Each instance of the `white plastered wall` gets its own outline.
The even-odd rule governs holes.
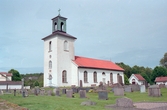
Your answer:
[[[83,68],[79,68],[78,70],[79,76],[79,80],[83,80],[82,81],[84,87],[91,86],[93,84],[99,85],[99,83],[104,81],[103,78],[105,78],[105,82],[107,85],[108,80],[110,83],[110,73],[114,74],[113,75],[113,83],[117,83],[118,82],[117,79],[117,75],[118,73],[121,77],[122,75],[122,81],[124,84],[124,76],[123,72],[119,71],[104,70],[98,69],[93,69]],[[84,71],[87,71],[88,75],[88,83],[84,83]],[[93,74],[95,70],[97,73],[97,83],[94,83]],[[103,72],[105,72],[105,75],[102,75]]]
[[[49,86],[50,81],[49,81],[48,77],[49,79],[49,74],[53,75],[52,76],[52,81],[51,81],[53,85],[57,85],[57,61],[56,63],[57,59],[57,55],[56,57],[57,51],[57,38],[56,36],[52,36],[52,37],[45,39],[44,44],[44,87],[47,86]],[[52,61],[52,67],[50,70],[49,65],[49,61]],[[51,51],[49,51],[49,43],[51,40]]]

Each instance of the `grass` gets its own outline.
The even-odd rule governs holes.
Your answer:
[[[41,96],[29,95],[29,97],[23,98],[21,95],[13,96],[13,94],[5,94],[0,96],[0,99],[3,99],[16,104],[23,107],[29,108],[29,110],[105,110],[105,105],[115,104],[117,98],[121,97],[119,96],[113,96],[115,95],[111,92],[109,93],[108,94],[109,100],[98,100],[98,94],[96,93],[87,93],[87,97],[89,97],[89,99],[83,99],[79,98],[79,94],[75,94],[75,98],[67,98],[66,95],[61,95],[60,97],[54,96]],[[124,96],[130,98],[134,101],[132,102],[166,102],[167,100],[167,90],[166,88],[162,88],[164,89],[161,89],[162,97],[149,97],[147,93],[134,92],[130,93],[125,92],[126,96]],[[93,101],[97,103],[95,106],[80,106],[81,102],[86,101],[89,100]]]

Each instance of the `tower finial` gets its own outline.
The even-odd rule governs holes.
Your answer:
[[[59,9],[58,11],[59,13],[59,17],[60,15],[60,13],[61,9]]]

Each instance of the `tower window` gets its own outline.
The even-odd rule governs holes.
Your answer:
[[[67,83],[67,71],[65,69],[62,73],[62,83]]]
[[[96,70],[93,74],[93,77],[94,83],[97,83],[97,74]]]
[[[63,31],[64,27],[64,23],[62,21],[61,23],[61,31]]]
[[[67,51],[69,50],[68,42],[66,41],[64,41],[64,50]]]
[[[52,42],[50,40],[49,45],[49,51],[52,51]]]
[[[52,69],[52,61],[49,61],[49,69]]]
[[[105,75],[105,72],[103,72],[102,75]]]
[[[84,71],[84,83],[87,83],[88,81],[87,71]]]
[[[57,30],[57,23],[55,21],[54,29]]]

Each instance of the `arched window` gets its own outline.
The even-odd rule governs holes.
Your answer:
[[[64,25],[63,21],[62,23],[61,21],[61,31],[63,31]]]
[[[93,77],[94,83],[97,83],[97,74],[96,70],[93,74]]]
[[[68,46],[68,42],[66,41],[64,41],[64,50],[67,51],[69,50]]]
[[[55,30],[57,30],[57,25],[56,21],[54,26]]]
[[[117,83],[119,83],[119,76],[120,76],[118,72],[117,77]]]
[[[67,71],[65,69],[62,73],[62,83],[67,83]]]
[[[52,42],[50,40],[49,45],[49,51],[53,50],[52,49]]]
[[[110,73],[110,81],[112,85],[113,83],[113,75],[114,74]]]
[[[87,83],[88,82],[87,71],[84,71],[84,83]]]
[[[102,75],[105,75],[105,72],[103,72]]]
[[[117,77],[117,83],[123,84],[122,79],[122,77],[118,72]]]
[[[52,61],[49,61],[49,69],[52,69]]]

